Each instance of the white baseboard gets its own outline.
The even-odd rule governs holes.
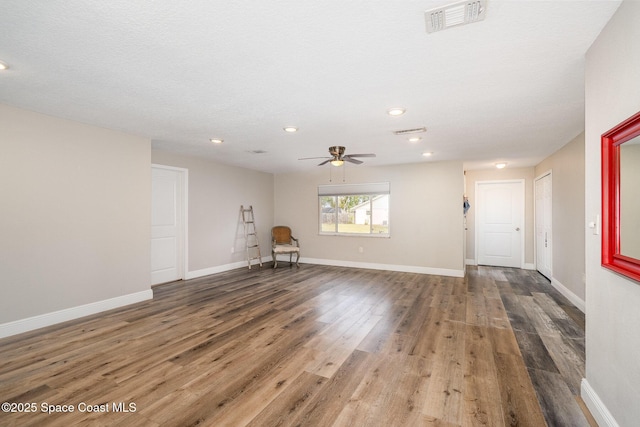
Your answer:
[[[438,275],[456,277],[464,277],[464,270],[460,270],[437,268],[415,266],[368,263],[351,261],[308,258],[300,257],[300,263],[337,266],[346,267],[367,269],[382,270],[416,273],[421,274]]]
[[[358,262],[338,260],[332,260],[300,257],[299,263],[336,266],[369,269],[417,273],[422,274],[439,275],[457,277],[464,277],[464,270],[459,270],[423,267],[400,265],[369,263]],[[248,266],[246,261],[240,261],[238,262],[187,272],[186,279],[191,279],[219,273]],[[263,263],[272,261],[272,256],[262,258]],[[258,261],[254,260],[251,265],[257,265]]]
[[[0,338],[6,337],[53,325],[109,310],[151,299],[153,298],[153,293],[151,289],[143,291],[108,299],[40,315],[6,323],[0,325]]]
[[[619,427],[619,425],[607,408],[585,378],[583,378],[581,384],[581,397],[594,418],[600,427]]]
[[[522,267],[522,269],[531,270],[535,270],[535,264],[528,263],[524,263]],[[465,261],[466,265],[468,265],[472,266],[477,265],[477,263],[475,259],[466,259]]]
[[[551,285],[559,291],[563,295],[568,299],[579,309],[584,313],[586,309],[586,305],[585,301],[580,298],[576,295],[570,290],[556,279],[551,277]]]
[[[247,260],[221,265],[198,270],[190,271],[186,273],[185,280],[197,278],[215,274],[232,270],[244,267],[248,267]],[[270,256],[262,257],[262,263],[271,262],[273,258]],[[257,259],[251,261],[251,266],[260,264]]]

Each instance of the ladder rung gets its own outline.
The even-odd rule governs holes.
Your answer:
[[[247,248],[254,248],[258,247],[257,243],[256,245],[247,246]]]
[[[255,222],[253,221],[245,221],[246,224],[252,224]]]
[[[247,235],[256,235],[255,231],[254,233],[247,233]]]

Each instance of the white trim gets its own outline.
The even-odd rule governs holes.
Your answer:
[[[151,289],[113,298],[44,314],[6,323],[0,325],[0,338],[6,337],[61,323],[109,310],[152,299],[154,294]]]
[[[178,172],[188,172],[188,169],[179,167],[165,165],[157,164],[152,164],[151,167],[154,168],[158,168],[168,170],[172,170]]]
[[[536,267],[534,263],[524,263],[524,266],[523,264],[522,269],[529,270],[536,270]],[[477,264],[475,259],[466,259],[465,261],[465,265],[472,266],[478,265]]]
[[[456,277],[464,277],[464,270],[460,270],[437,268],[416,266],[369,263],[350,261],[324,259],[308,258],[300,258],[300,263],[346,267],[367,269],[382,270],[416,273],[420,274],[437,275]]]
[[[179,270],[180,278],[177,279],[187,279],[188,257],[188,217],[188,208],[189,204],[188,197],[189,192],[188,187],[189,170],[185,168],[164,165],[156,164],[151,164],[152,168],[168,170],[174,171],[179,173],[180,185],[180,212],[181,216],[179,249],[181,258],[181,265]]]
[[[504,180],[498,180],[476,181],[475,184],[475,196],[477,205],[481,203],[479,193],[479,186],[486,184],[513,183],[518,183],[521,185],[522,207],[521,205],[522,213],[522,223],[521,252],[520,268],[525,268],[525,251],[526,229],[526,184],[525,179],[508,179]],[[479,259],[478,248],[478,226],[479,220],[478,209],[476,206],[476,214],[474,218],[474,248],[476,259]]]
[[[585,314],[586,306],[585,301],[580,298],[555,278],[551,278],[551,285],[555,288],[575,305],[581,311]]]
[[[379,183],[346,184],[340,184],[318,185],[318,197],[327,196],[354,195],[386,195],[390,194],[390,182],[381,182]]]
[[[388,233],[381,234],[381,233],[374,234],[372,233],[357,233],[335,232],[336,231],[329,232],[325,232],[319,231],[317,236],[325,236],[348,237],[354,237],[377,238],[384,238],[388,239],[392,236]]]
[[[247,262],[248,261],[245,260],[236,262],[207,268],[198,270],[190,271],[186,273],[186,280],[192,279],[215,274],[232,270],[244,267],[244,268],[248,268]],[[261,258],[263,263],[272,261],[272,256],[265,256]],[[256,259],[251,262],[251,266],[259,265],[259,261]]]
[[[408,272],[421,274],[438,275],[454,277],[464,277],[464,270],[458,270],[437,268],[413,266],[370,263],[312,258],[300,258],[300,263],[356,268]],[[247,267],[246,261],[241,261],[188,272],[187,279],[191,279],[233,270],[239,268]],[[266,256],[261,258],[263,263],[272,261],[271,256]],[[257,260],[252,262],[252,266],[258,264]]]
[[[548,175],[552,175],[552,169],[550,169],[545,172],[541,174],[534,178],[534,182],[541,179],[546,176]]]
[[[583,378],[581,382],[581,397],[597,423],[601,427],[619,427],[619,425],[597,394],[589,384],[586,378]]]

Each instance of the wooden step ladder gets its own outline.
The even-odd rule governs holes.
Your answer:
[[[241,205],[240,209],[241,211],[246,245],[248,268],[251,269],[251,261],[258,258],[260,267],[262,267],[262,263],[258,237],[255,225],[254,213],[252,205],[247,210]]]

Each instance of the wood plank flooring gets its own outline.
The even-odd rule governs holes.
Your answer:
[[[1,426],[49,426],[90,425],[119,426],[503,426],[595,426],[579,397],[580,380],[584,375],[584,316],[535,272],[507,268],[470,267],[465,279],[405,273],[310,265],[291,268],[239,270],[155,287],[153,300],[71,322],[0,340],[0,402],[11,402],[20,413],[0,412]],[[74,412],[43,413],[49,405],[73,405]]]

